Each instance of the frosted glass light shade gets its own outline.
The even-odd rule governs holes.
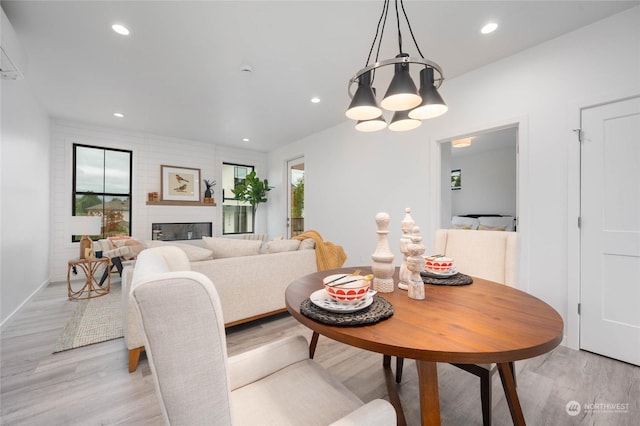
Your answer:
[[[411,109],[419,105],[422,99],[418,94],[417,89],[410,75],[408,63],[395,64],[395,72],[391,82],[383,99],[380,104],[384,109],[392,111],[401,111]]]
[[[382,115],[378,117],[370,120],[362,120],[357,123],[355,127],[357,131],[368,132],[372,132],[376,131],[381,130],[387,127],[387,123]]]
[[[409,112],[409,117],[422,120],[425,119],[434,118],[447,112],[448,107],[434,85],[434,76],[432,68],[427,67],[420,72],[420,82],[421,84],[419,92],[422,100],[420,104],[414,109]]]
[[[382,113],[375,96],[375,92],[371,85],[371,72],[367,72],[359,77],[358,82],[358,87],[349,106],[349,107],[345,113],[348,118],[355,120],[367,120],[374,119]]]
[[[420,126],[423,123],[419,120],[413,119],[408,116],[408,111],[398,111],[394,113],[391,123],[389,125],[389,130],[396,131],[406,131],[414,129]]]

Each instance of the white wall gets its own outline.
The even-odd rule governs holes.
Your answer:
[[[460,169],[462,178],[462,190],[450,190],[452,215],[477,214],[475,213],[498,214],[516,216],[516,149],[515,144],[510,147],[499,148],[470,155],[461,154],[451,158],[451,169]]]
[[[353,128],[353,123],[347,122],[272,152],[269,156],[269,180],[282,187],[286,159],[305,154],[305,222],[308,229],[316,229],[329,240],[344,246],[348,256],[347,265],[370,264],[376,241],[374,216],[380,210],[391,214],[390,246],[399,260],[400,221],[405,207],[412,207],[414,217],[419,225],[428,231],[425,240],[428,247],[432,244],[432,219],[440,214],[439,201],[432,201],[432,191],[438,191],[439,174],[431,171],[432,144],[463,134],[513,123],[520,123],[520,231],[524,266],[520,272],[520,287],[550,303],[566,320],[568,307],[567,292],[568,233],[567,214],[567,177],[568,144],[576,144],[569,117],[571,108],[585,98],[633,91],[639,85],[640,67],[640,6],[619,14],[444,83],[441,90],[450,108],[446,115],[423,124],[419,129],[403,134],[384,131],[371,134],[358,133]],[[276,235],[285,233],[284,220],[275,220],[284,214],[285,196],[278,190],[278,198],[270,206],[269,233]]]
[[[52,254],[50,274],[52,281],[66,280],[67,261],[78,256],[78,243],[72,243],[69,229],[72,205],[71,195],[72,183],[72,143],[133,150],[133,191],[131,228],[133,237],[143,240],[151,239],[151,227],[154,222],[170,223],[175,222],[213,222],[213,235],[221,235],[221,225],[219,220],[222,216],[221,203],[214,207],[192,206],[146,206],[147,192],[160,191],[160,165],[167,165],[201,169],[201,179],[211,179],[221,182],[221,162],[238,162],[256,166],[257,171],[264,170],[266,154],[252,151],[226,148],[209,143],[164,137],[138,132],[126,132],[115,129],[97,127],[76,123],[54,121],[52,128],[53,184],[53,227],[51,247]],[[257,229],[266,229],[266,218],[262,218]],[[222,195],[215,190],[216,198]],[[206,188],[202,183],[201,193]]]
[[[28,79],[16,81],[0,80],[1,110],[1,132],[0,155],[1,159],[0,184],[0,279],[1,319],[3,329],[8,323],[10,318],[21,305],[39,289],[49,283],[49,247],[51,223],[50,218],[50,170],[49,119],[46,113],[39,105],[28,86]]]

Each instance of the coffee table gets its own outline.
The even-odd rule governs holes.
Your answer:
[[[508,363],[545,354],[561,342],[564,324],[559,314],[548,304],[522,291],[476,277],[471,285],[455,286],[425,285],[426,300],[411,300],[405,290],[396,289],[391,293],[378,293],[394,306],[394,314],[390,318],[371,325],[351,327],[328,325],[310,318],[300,312],[300,305],[312,293],[322,287],[322,278],[330,274],[349,273],[361,268],[363,274],[369,273],[371,268],[362,266],[313,273],[297,279],[288,286],[285,295],[286,306],[292,316],[315,332],[348,345],[384,354],[390,400],[399,412],[399,423],[405,422],[394,381],[390,376],[389,356],[415,359],[418,372],[422,425],[440,425],[440,414],[437,371],[437,363],[478,364],[496,363],[499,371],[514,424],[524,425],[525,421],[516,390],[514,377]],[[394,281],[398,282],[399,267],[395,269]]]

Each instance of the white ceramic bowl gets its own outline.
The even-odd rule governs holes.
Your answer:
[[[445,273],[450,272],[454,265],[454,261],[452,258],[444,257],[425,257],[425,268],[427,271],[439,273]]]
[[[366,280],[362,275],[348,275],[337,280],[335,279],[344,276],[344,274],[335,274],[325,277],[323,280],[325,290],[329,297],[339,302],[348,304],[352,303],[356,303],[365,298],[369,290],[371,284],[371,280]]]

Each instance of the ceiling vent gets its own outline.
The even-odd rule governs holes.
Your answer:
[[[4,11],[0,9],[1,14],[0,29],[0,74],[2,79],[9,80],[19,80],[24,78],[24,73],[26,66],[26,57],[16,34]]]

